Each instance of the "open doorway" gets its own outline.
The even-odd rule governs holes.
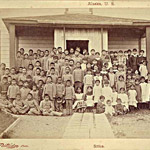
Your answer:
[[[88,46],[89,40],[66,40],[66,47],[69,51],[71,47],[72,48],[73,48],[75,51],[76,47],[80,47],[81,51],[81,54],[83,54],[83,50],[86,49],[87,49],[88,52]]]

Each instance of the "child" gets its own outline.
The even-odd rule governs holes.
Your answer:
[[[71,81],[69,80],[66,81],[65,93],[64,96],[65,94],[66,108],[66,115],[72,115],[73,112],[72,111],[73,99],[74,101],[75,94],[73,86],[71,86]]]
[[[4,93],[2,93],[0,99],[0,109],[5,112],[12,113],[16,114],[17,113],[11,102],[7,99],[7,95]]]
[[[0,65],[0,82],[1,80],[3,75],[5,74],[6,64],[2,63]]]
[[[44,95],[44,99],[45,100],[41,101],[40,105],[40,109],[42,113],[43,116],[61,116],[64,115],[60,112],[58,112],[54,111],[54,108],[53,103],[54,102],[50,101],[50,98],[48,94],[46,94]]]
[[[84,76],[84,72],[81,68],[81,64],[82,63],[78,62],[76,64],[76,69],[74,69],[73,74],[73,78],[75,86],[75,90],[77,87],[82,87],[83,80]]]
[[[98,102],[99,98],[101,95],[101,88],[102,88],[100,84],[100,81],[98,80],[96,80],[95,83],[93,90],[94,101],[95,109]]]
[[[132,52],[133,52],[133,53],[130,59],[130,62],[133,73],[137,70],[138,70],[138,60],[137,49],[134,48]]]
[[[55,68],[54,67],[50,69],[50,75],[52,78],[54,84],[58,83],[57,82],[58,76],[55,71]]]
[[[8,88],[9,86],[7,77],[5,77],[1,80],[3,81],[0,83],[0,95],[2,93],[7,94]]]
[[[39,101],[42,101],[43,97],[42,99],[43,93],[44,84],[43,80],[39,80],[37,85],[38,89],[39,93],[38,91],[39,95]]]
[[[65,90],[65,87],[63,83],[62,85],[62,81],[61,77],[58,77],[57,83],[56,86],[56,96],[55,103],[56,111],[61,112],[63,111],[63,104],[62,106],[64,94]]]
[[[10,69],[8,68],[6,68],[4,73],[1,77],[1,81],[4,77],[7,77],[7,79],[10,74]]]
[[[29,64],[30,64],[30,60],[28,58],[28,54],[26,54],[28,53],[24,54],[23,65],[23,67],[27,69]]]
[[[120,89],[123,88],[126,90],[126,84],[124,80],[124,76],[120,75],[118,80],[116,84],[116,90],[119,94],[120,93]]]
[[[105,98],[105,100],[109,100],[107,99],[111,100],[112,96],[112,90],[110,86],[109,87],[109,82],[107,81],[104,82],[104,87],[102,89],[102,94]],[[106,101],[105,102],[106,104]]]
[[[22,68],[22,73],[19,73],[18,76],[18,81],[23,80],[21,81],[26,81],[27,77],[27,69],[26,68]]]
[[[122,104],[122,101],[119,97],[117,100],[117,104],[115,106],[115,114],[118,115],[122,115],[127,111],[126,107]]]
[[[33,77],[33,81],[36,85],[38,82],[41,78],[40,73],[41,73],[41,69],[40,68],[36,68],[36,71],[34,76]]]
[[[138,103],[137,106],[139,110],[141,108],[142,96],[141,97],[142,91],[141,86],[138,78],[137,80],[136,78],[135,83],[135,89],[137,93],[136,99]]]
[[[11,84],[8,88],[7,95],[10,101],[10,102],[14,102],[13,101],[16,97],[16,95],[20,92],[19,87],[16,83],[16,80],[14,79],[12,79],[12,83]]]
[[[93,112],[94,105],[93,94],[93,90],[92,86],[88,86],[87,88],[87,92],[84,97],[84,99],[86,103],[86,111],[89,112]]]
[[[84,85],[84,94],[86,94],[86,90],[88,86],[93,86],[94,80],[94,78],[91,71],[89,69],[84,77],[83,81]]]
[[[112,101],[112,106],[115,106],[117,104],[116,101],[118,97],[118,93],[116,92],[116,88],[114,87],[112,87],[112,99],[111,97]]]
[[[82,90],[79,86],[76,90],[75,97],[75,103],[73,105],[73,110],[75,110],[75,112],[82,112],[83,113],[86,107],[85,101],[83,99],[84,97],[82,96],[84,96],[82,92],[81,94]]]
[[[148,70],[146,65],[146,61],[144,61],[140,64],[139,71],[141,76],[145,77],[146,80],[147,78]]]
[[[33,76],[34,75],[33,70],[34,66],[31,64],[28,65],[27,75]]]
[[[105,104],[104,100],[105,102],[105,97],[101,95],[99,98],[96,108],[96,113],[104,113],[105,111]]]
[[[20,90],[21,98],[22,100],[26,100],[27,96],[31,90],[28,88],[28,83],[29,82],[25,81],[22,88]]]
[[[95,72],[94,81],[95,84],[96,80],[99,80],[100,81],[100,85],[102,88],[102,76],[100,76],[100,72],[99,71]]]
[[[47,82],[46,81],[46,75],[45,70],[41,70],[39,80],[37,81],[42,80],[43,80],[43,83]]]
[[[106,116],[111,116],[115,115],[115,111],[113,107],[112,106],[111,100],[107,100],[106,103],[105,110],[104,114],[105,112]]]
[[[11,68],[10,72],[10,76],[11,76],[13,80],[14,78],[17,82],[18,78],[18,77],[16,73],[16,69],[15,68]]]
[[[141,89],[141,93],[142,101],[141,106],[142,108],[146,108],[147,106],[146,102],[149,101],[147,97],[147,83],[145,81],[145,77],[141,77],[140,81],[141,83],[140,82]]]
[[[53,102],[54,105],[54,101],[56,96],[56,84],[53,83],[52,78],[51,76],[48,76],[46,80],[46,83],[43,90],[43,98],[45,94],[48,94],[50,98]]]
[[[13,101],[13,105],[17,113],[18,114],[22,114],[20,115],[26,114],[29,109],[29,108],[21,98],[21,97],[20,93],[16,95],[16,99]]]
[[[123,65],[119,65],[118,68],[118,70],[115,74],[115,81],[117,82],[119,80],[119,76],[122,75],[124,77],[124,81],[126,81],[126,74],[124,70],[123,71],[124,66]]]
[[[135,89],[135,86],[133,85],[131,85],[129,92],[128,90],[129,102],[129,109],[130,111],[135,110],[136,107],[137,109],[137,100],[136,99],[137,93]]]
[[[32,94],[30,93],[29,92],[25,101],[25,105],[30,109],[28,109],[28,113],[26,114],[31,115],[40,115],[40,109],[37,103],[33,98]]]
[[[110,87],[113,87],[115,84],[115,76],[112,66],[109,70],[108,76],[109,76],[110,83]]]
[[[67,80],[70,80],[73,85],[74,83],[73,76],[74,75],[70,74],[70,69],[71,68],[67,67],[65,69],[65,74],[63,74],[62,79],[63,83],[65,84]]]
[[[128,96],[125,92],[125,88],[121,88],[120,91],[119,95],[118,93],[118,98],[120,98],[122,102],[122,105],[124,105],[127,111],[128,109],[129,111],[129,101]]]
[[[88,59],[83,58],[81,66],[81,68],[84,72],[86,70],[87,60]]]
[[[35,83],[32,87],[32,90],[29,92],[33,95],[33,99],[36,100],[37,104],[39,104],[39,92],[36,84]]]

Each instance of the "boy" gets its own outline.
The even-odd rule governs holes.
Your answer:
[[[17,52],[16,61],[16,69],[19,70],[19,67],[23,67],[23,58],[21,56],[21,52],[19,51]]]
[[[27,70],[29,63],[30,65],[30,60],[28,58],[28,54],[26,54],[28,53],[24,54],[23,64],[23,68],[24,66]]]
[[[92,63],[92,61],[96,58],[95,53],[95,49],[91,49],[90,54],[92,55],[89,55],[88,60],[88,62]]]
[[[57,83],[56,86],[56,96],[55,103],[56,111],[60,112],[64,111],[62,110],[63,108],[62,103],[65,90],[65,87],[63,83],[62,85],[62,81],[61,77],[58,77]]]
[[[43,58],[42,65],[44,70],[47,71],[46,64],[49,57],[49,50],[45,50],[45,56]]]
[[[73,112],[72,111],[73,100],[75,96],[75,94],[73,86],[71,86],[71,81],[69,80],[66,81],[65,93],[64,96],[65,94],[66,108],[66,114],[68,115],[72,115]]]
[[[21,98],[22,100],[26,100],[28,94],[30,93],[31,89],[28,88],[28,81],[24,81],[23,87],[20,89]]]
[[[18,81],[23,80],[21,81],[26,81],[27,77],[27,69],[26,68],[22,68],[22,73],[19,73],[18,76]]]
[[[14,79],[12,79],[12,83],[11,84],[8,88],[7,95],[10,101],[13,102],[13,101],[16,97],[16,95],[20,92],[19,87],[16,83],[16,80]]]
[[[82,85],[84,76],[84,72],[81,68],[81,64],[82,63],[78,62],[76,64],[76,69],[74,69],[73,73],[73,77],[75,89],[78,87],[81,87],[82,89]]]
[[[26,107],[30,108],[28,110],[28,115],[40,115],[40,109],[37,103],[33,98],[32,94],[30,93],[29,92],[25,101],[25,102]]]
[[[137,49],[134,48],[132,52],[133,52],[133,53],[130,59],[130,62],[133,73],[135,73],[136,70],[138,70],[138,60]]]
[[[36,85],[38,82],[41,78],[40,74],[41,70],[40,68],[37,68],[35,74],[35,76],[33,76],[33,81]]]
[[[22,115],[26,113],[29,109],[29,108],[21,98],[21,96],[22,95],[18,94],[17,93],[16,98],[13,102],[14,109],[16,110],[17,114],[22,114]]]
[[[41,101],[40,105],[40,109],[42,113],[43,116],[61,116],[64,115],[60,112],[58,112],[54,111],[54,107],[52,101],[50,101],[50,98],[48,94],[46,94],[44,95],[44,99],[45,100]]]
[[[0,83],[0,95],[2,93],[7,94],[7,91],[9,86],[7,77],[5,77],[1,80],[3,81]]]
[[[4,93],[2,93],[0,99],[0,109],[4,111],[5,112],[13,113],[16,114],[17,113],[11,102],[7,99],[7,95]]]

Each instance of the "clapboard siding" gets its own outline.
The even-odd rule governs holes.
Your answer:
[[[109,32],[108,37],[108,49],[111,51],[126,50],[136,48],[138,49],[139,47],[138,42],[139,44],[139,37],[135,36],[133,33],[133,36],[130,32],[130,31],[126,33],[122,32],[117,32],[118,31],[114,32]]]
[[[19,49],[22,48],[26,49],[25,50],[25,52],[29,52],[28,51],[30,48],[34,50],[35,53],[37,49],[45,50],[47,49],[49,50],[53,48],[54,46],[54,39],[53,35],[52,35],[48,37],[44,37],[44,40],[41,40],[43,39],[39,36],[40,37],[32,37],[26,36],[22,37],[18,37]]]

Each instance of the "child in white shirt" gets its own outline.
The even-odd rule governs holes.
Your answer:
[[[144,62],[141,64],[140,63],[139,71],[141,76],[145,77],[146,80],[147,78],[148,70],[146,65],[146,61],[142,61]]]
[[[112,105],[111,100],[107,100],[106,103],[105,110],[105,114],[108,116],[113,116],[115,113],[115,111]]]

